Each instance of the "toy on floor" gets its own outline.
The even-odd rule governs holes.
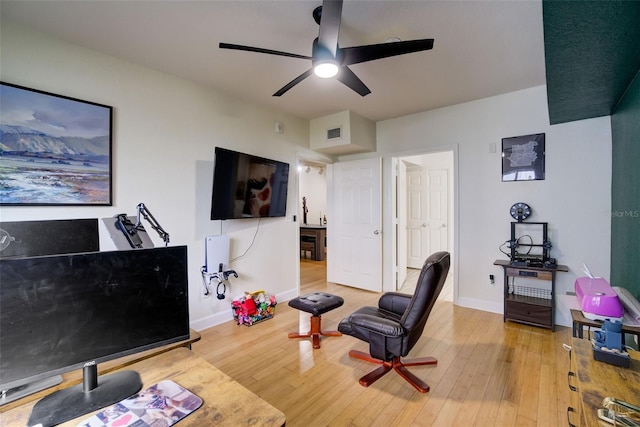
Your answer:
[[[245,325],[250,326],[261,321],[271,318],[275,314],[276,299],[274,295],[267,296],[263,290],[259,290],[251,293],[245,292],[243,296],[232,301],[232,305],[233,315],[238,325]]]

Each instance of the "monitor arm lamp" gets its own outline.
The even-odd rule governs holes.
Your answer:
[[[116,215],[116,226],[125,236],[132,248],[142,248],[143,244],[142,240],[138,234],[139,231],[144,232],[145,230],[142,224],[142,219],[143,217],[165,242],[165,246],[168,246],[169,240],[169,235],[161,226],[145,205],[142,203],[137,204],[137,212],[136,223],[134,224],[129,220],[126,214],[120,214]]]

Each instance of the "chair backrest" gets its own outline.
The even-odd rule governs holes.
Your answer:
[[[407,332],[407,336],[406,345],[403,350],[404,355],[409,351],[421,336],[430,313],[443,287],[446,280],[450,265],[450,254],[444,250],[431,255],[425,260],[419,276],[414,294],[400,321]]]

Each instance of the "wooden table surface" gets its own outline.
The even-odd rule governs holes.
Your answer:
[[[602,426],[597,416],[597,409],[602,407],[602,402],[605,397],[613,397],[628,402],[637,406],[640,404],[640,356],[637,352],[633,354],[629,368],[618,367],[593,359],[593,352],[590,340],[572,338],[572,357],[576,357],[578,383],[577,387],[581,398],[582,414],[586,426]]]
[[[199,396],[203,401],[203,405],[178,423],[178,427],[197,426],[268,426],[279,427],[285,425],[285,415],[280,411],[215,367],[186,348],[178,348],[133,364],[125,368],[139,372],[143,382],[143,389],[168,378]],[[4,427],[25,426],[31,410],[36,402],[30,402],[21,406],[0,414],[0,426]],[[94,414],[90,413],[60,425],[64,427],[76,427],[78,423]]]
[[[184,347],[191,348],[191,345],[201,339],[200,333],[190,328],[190,335],[188,339],[148,350],[120,358],[98,364],[98,374],[100,375],[112,372],[137,362],[157,355],[175,348]],[[83,372],[81,368],[62,374],[62,383],[50,388],[45,389],[0,406],[0,413],[5,412],[29,402],[40,399],[45,396],[55,391],[59,390],[82,383],[82,378]],[[0,427],[4,427],[1,422]]]

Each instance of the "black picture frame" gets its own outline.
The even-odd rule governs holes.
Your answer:
[[[112,206],[112,126],[113,108],[108,106],[0,81],[0,182],[0,206]]]
[[[518,181],[545,180],[545,133],[534,134],[505,138],[502,139],[502,182]]]

